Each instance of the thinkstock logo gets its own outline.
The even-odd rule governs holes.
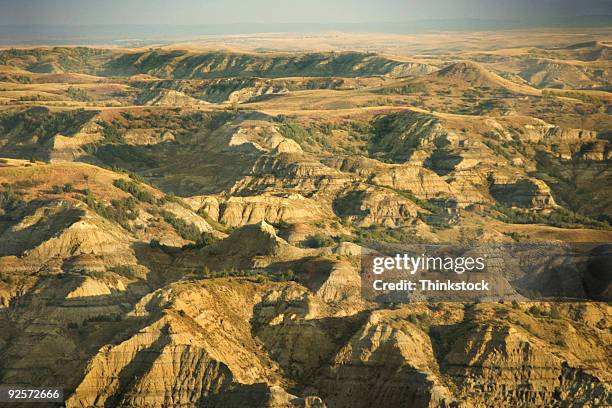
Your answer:
[[[609,277],[603,277],[599,270],[611,268],[610,251],[606,251],[598,244],[577,244],[559,243],[531,244],[442,245],[407,245],[381,246],[375,250],[364,250],[361,259],[362,294],[367,300],[388,303],[396,303],[425,300],[432,301],[492,301],[515,300],[572,300],[597,298],[588,288],[594,278],[605,280],[596,287],[610,285]],[[593,270],[592,265],[597,265],[598,271]]]

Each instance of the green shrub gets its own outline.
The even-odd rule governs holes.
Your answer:
[[[532,305],[527,311],[527,313],[535,317],[544,317],[548,316],[548,312],[542,309],[538,306],[536,305]]]
[[[585,226],[602,229],[610,229],[610,224],[604,221],[598,221],[586,216],[572,212],[572,211],[559,207],[555,209],[548,214],[544,214],[524,209],[512,208],[500,205],[497,205],[493,208],[500,213],[497,217],[501,221],[512,224],[545,224],[562,228],[573,228]]]
[[[192,223],[188,223],[182,219],[177,217],[173,213],[164,210],[161,214],[164,219],[168,224],[172,225],[176,232],[184,239],[190,241],[197,242],[201,238],[201,234],[199,229],[196,225]]]
[[[415,196],[412,192],[407,190],[403,190],[391,189],[398,194],[408,199],[416,204],[420,207],[434,214],[443,214],[444,208],[437,203],[441,200],[433,200],[435,199],[427,200],[421,199]]]
[[[416,82],[417,83],[410,83],[400,86],[391,87],[383,88],[379,93],[387,95],[390,94],[407,95],[417,93],[421,93],[426,92],[426,88],[424,84]]]
[[[416,325],[423,330],[427,330],[429,327],[431,323],[430,316],[426,313],[418,313],[414,314],[409,314],[408,319],[411,323]]]
[[[516,232],[503,232],[503,234],[511,238],[515,241],[517,242],[520,241],[521,236],[522,238],[521,234],[520,234]]]
[[[50,138],[59,133],[66,136],[70,136],[76,133],[86,121],[90,120],[97,112],[80,109],[70,111],[50,112],[48,108],[34,107],[25,111],[11,114],[0,114],[0,134],[8,133],[12,133],[19,136],[24,139],[36,136],[40,145],[44,144]]]
[[[322,133],[316,129],[310,128],[306,128],[297,123],[285,121],[279,128],[279,132],[285,137],[289,138],[297,142],[300,146],[305,147],[311,146],[314,147],[322,147],[328,149],[333,149]]]
[[[12,187],[8,186],[3,190],[0,191],[0,209],[7,211],[13,210],[17,208],[23,204],[23,200],[20,194],[14,191]]]
[[[208,232],[203,232],[200,236],[196,242],[196,245],[200,247],[205,247],[213,244],[219,240],[212,234]]]
[[[134,266],[132,265],[119,265],[121,266],[117,266],[112,270],[116,273],[124,276],[130,278],[138,278],[138,274]]]
[[[80,199],[87,204],[90,208],[101,216],[109,220],[117,223],[123,227],[129,230],[131,229],[129,223],[130,220],[135,220],[138,216],[139,212],[136,206],[136,200],[132,197],[126,198],[126,199],[112,200],[110,205],[105,205],[97,200],[90,194],[81,196]]]
[[[182,249],[200,249],[212,245],[219,240],[212,234],[208,232],[202,232],[197,239],[195,243],[188,244],[183,246]]]
[[[74,191],[74,187],[71,183],[67,183],[62,186],[56,185],[52,186],[52,191],[54,194],[69,193]]]
[[[200,271],[199,274],[201,277],[208,278],[212,276],[210,268],[208,266],[204,266]]]
[[[102,126],[102,134],[104,138],[104,142],[112,144],[113,143],[121,143],[121,144],[125,142],[124,137],[124,131],[120,126],[115,123],[111,123],[103,121],[98,123]]]
[[[289,269],[285,272],[281,273],[279,280],[285,282],[290,281],[294,281],[296,278],[295,273],[293,270]]]
[[[316,234],[314,235],[308,236],[304,242],[304,245],[309,248],[322,248],[332,246],[335,242],[331,237],[320,234]]]
[[[359,244],[378,243],[382,242],[389,243],[420,243],[424,241],[413,233],[413,232],[401,229],[395,229],[376,226],[366,228],[359,228],[355,230],[355,237],[354,242]]]
[[[72,86],[70,86],[67,90],[67,95],[72,99],[76,101],[88,102],[92,100],[92,99],[83,88],[79,88]]]
[[[123,179],[116,179],[113,183],[113,185],[122,190],[130,194],[139,201],[154,204],[158,202],[153,195],[141,187],[136,183],[132,181],[127,181]]]
[[[162,198],[161,202],[162,204],[166,202],[172,202],[180,205],[186,208],[190,207],[185,203],[183,199],[177,196],[173,193],[168,193]]]

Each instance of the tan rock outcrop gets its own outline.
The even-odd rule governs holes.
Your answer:
[[[269,223],[276,223],[285,222],[289,223],[310,222],[334,216],[313,200],[305,198],[297,193],[286,197],[267,195],[244,197],[231,197],[227,199],[212,196],[198,200],[197,205],[213,219],[229,227],[235,227],[265,221]]]

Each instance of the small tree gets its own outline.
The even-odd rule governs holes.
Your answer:
[[[196,245],[199,247],[205,247],[213,244],[217,242],[217,238],[212,234],[208,232],[203,232],[200,236],[198,240],[196,241]]]
[[[528,313],[533,316],[538,317],[540,317],[542,314],[542,310],[537,305],[533,305],[528,309]]]
[[[206,264],[201,270],[200,275],[203,277],[208,278],[211,276],[211,272],[208,266]]]
[[[310,248],[321,248],[330,246],[334,244],[334,240],[331,238],[327,236],[319,234],[315,234],[308,237],[305,242],[305,245]]]

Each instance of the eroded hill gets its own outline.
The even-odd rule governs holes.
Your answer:
[[[603,248],[612,241],[609,63],[607,42],[575,43],[561,47],[539,47],[403,57],[354,52],[297,53],[61,48],[0,51],[0,356],[0,383],[43,386],[61,378],[70,407],[255,406],[279,407],[462,406],[549,406],[610,404],[610,303],[531,301],[520,283],[530,279],[544,288],[551,276],[526,276],[518,263],[501,274],[509,289],[505,301],[389,304],[362,297],[359,256],[382,243],[587,243]],[[599,301],[610,293],[606,287],[597,289]]]

